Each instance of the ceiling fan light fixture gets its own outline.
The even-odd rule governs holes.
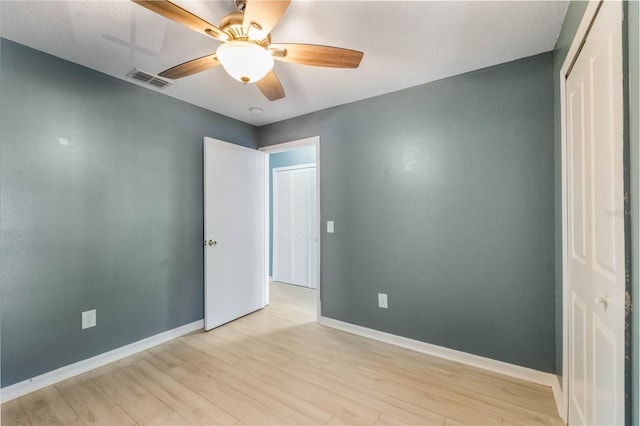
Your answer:
[[[223,43],[218,47],[216,53],[218,61],[221,63],[227,73],[237,80],[244,83],[254,83],[262,79],[274,66],[274,60],[269,51],[255,43],[236,40]]]

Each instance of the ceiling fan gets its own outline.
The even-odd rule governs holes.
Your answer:
[[[161,72],[160,76],[172,79],[184,77],[221,65],[233,78],[244,83],[254,83],[269,101],[274,101],[285,97],[283,87],[273,70],[274,60],[314,66],[340,68],[358,68],[364,52],[341,48],[309,44],[283,43],[271,43],[270,33],[289,6],[290,0],[234,0],[238,11],[225,16],[217,27],[168,0],[131,0],[136,3],[167,18],[213,38],[221,42],[215,53],[185,62]]]

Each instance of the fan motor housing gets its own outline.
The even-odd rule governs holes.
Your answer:
[[[271,44],[270,35],[261,40],[254,40],[250,39],[249,34],[245,33],[243,24],[244,14],[241,12],[234,12],[224,17],[221,21],[219,27],[221,30],[228,34],[231,40],[240,40],[254,42],[259,45],[266,48]]]

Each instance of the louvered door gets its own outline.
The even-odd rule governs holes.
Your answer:
[[[302,167],[300,168],[287,168],[274,171],[273,181],[274,195],[274,252],[273,279],[277,281],[315,288],[317,287],[317,224],[316,211],[317,205],[316,182],[316,167]]]

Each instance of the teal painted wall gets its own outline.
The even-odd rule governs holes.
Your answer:
[[[269,275],[272,276],[273,272],[273,169],[275,168],[314,163],[316,162],[316,146],[309,146],[287,151],[270,154],[269,159]]]
[[[568,8],[559,37],[553,52],[554,107],[554,164],[555,208],[555,221],[554,225],[555,233],[555,313],[556,323],[555,327],[556,345],[555,370],[558,375],[562,376],[562,339],[563,321],[562,270],[562,194],[561,141],[560,71],[585,11],[588,2],[582,1],[571,1]]]
[[[1,350],[3,387],[54,369],[203,318],[203,258],[202,143],[204,135],[255,148],[256,128],[3,39],[0,61],[0,189]],[[82,311],[96,308],[98,326],[84,331],[80,329]]]
[[[554,188],[553,67],[551,52],[354,103],[332,108],[259,128],[260,147],[313,136],[321,137],[321,221],[335,220],[336,234],[321,234],[321,295],[323,316],[543,371],[555,372]],[[377,308],[377,292],[389,293],[389,310]]]

